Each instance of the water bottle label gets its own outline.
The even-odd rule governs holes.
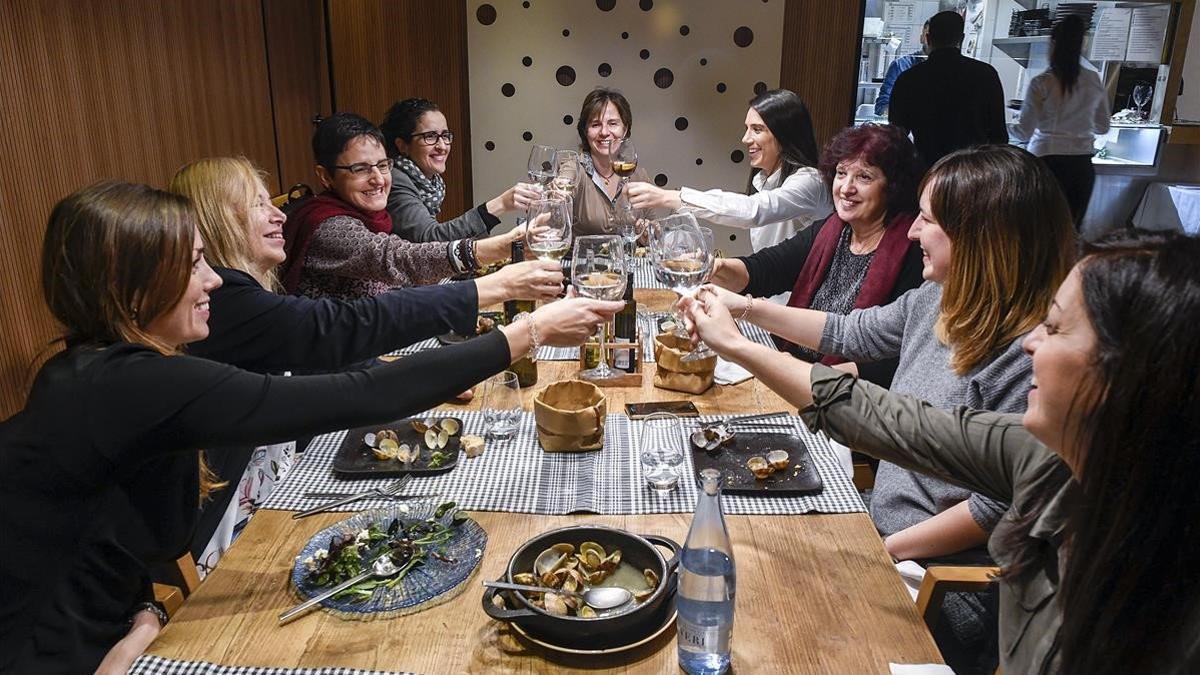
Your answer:
[[[677,621],[679,641],[684,648],[694,651],[700,651],[708,653],[715,653],[721,649],[721,626],[704,626],[692,623],[678,616]]]

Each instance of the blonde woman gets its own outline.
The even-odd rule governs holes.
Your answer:
[[[774,305],[713,288],[730,310],[795,343],[858,362],[900,357],[891,391],[912,395],[945,409],[961,406],[1000,412],[1023,412],[1030,384],[1031,364],[1020,343],[1039,323],[1074,259],[1075,245],[1071,214],[1052,174],[1035,156],[1012,146],[985,146],[951,153],[936,164],[922,182],[919,215],[910,228],[908,237],[921,245],[925,283],[887,305],[855,310],[845,315]],[[989,562],[984,543],[1009,506],[938,479],[881,461],[870,506],[872,516],[891,555],[898,560]],[[956,639],[934,631],[949,661],[975,631],[982,608],[964,600],[946,607]]]

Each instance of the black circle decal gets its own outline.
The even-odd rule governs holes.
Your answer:
[[[653,6],[653,0],[639,0],[639,6],[642,11],[650,11]]]
[[[756,82],[753,88],[755,95],[759,95],[767,91],[767,86],[764,82],[758,81],[760,82]]]
[[[629,38],[629,33],[627,32],[622,32],[621,34],[621,38],[624,40]]]
[[[746,26],[741,26],[734,31],[733,38],[735,44],[739,47],[745,48],[751,44],[754,38],[752,30]]]
[[[647,60],[650,56],[650,52],[646,49],[642,49],[639,53],[639,57],[643,60]]]
[[[741,163],[744,159],[744,155],[743,151],[739,150],[734,150],[730,156],[731,161],[735,163]]]
[[[564,37],[569,37],[570,35],[570,30],[565,28],[562,31],[563,38]]]
[[[496,9],[490,4],[483,4],[477,9],[476,16],[477,20],[483,25],[492,25],[495,21],[497,17]]]
[[[558,83],[563,86],[569,86],[573,84],[576,78],[575,70],[570,66],[565,65],[558,68],[555,76]]]
[[[533,134],[529,131],[525,131],[522,135],[523,140],[527,141],[531,141],[533,138]],[[740,159],[739,159],[735,161],[740,161]]]
[[[680,25],[679,31],[681,36],[687,36],[690,32],[689,26],[685,25]]]
[[[659,68],[654,74],[653,79],[656,86],[662,89],[670,87],[673,82],[674,77],[672,71],[667,68]]]
[[[656,185],[660,187],[664,187],[668,181],[668,177],[664,174],[659,173],[655,176],[653,180]]]
[[[609,77],[612,72],[612,68],[610,64],[606,63],[602,63],[598,66],[597,73],[602,77]]]
[[[703,164],[703,159],[701,158],[696,158],[695,163],[698,167],[699,166]]]
[[[698,63],[702,66],[706,66],[708,62],[709,61],[705,58],[701,58]]]
[[[723,82],[719,82],[716,86],[716,91],[719,93],[723,93],[725,92],[727,88],[725,83]]]
[[[616,0],[596,0],[596,4],[598,9],[602,11],[608,12],[615,8]]]
[[[563,117],[563,123],[566,125],[571,125],[573,122],[573,116],[568,114]]]
[[[501,88],[502,94],[506,97],[512,97],[515,93],[515,86],[510,83],[505,83]]]
[[[736,241],[737,237],[736,234],[730,234],[729,237],[729,241],[734,242],[732,241]]]
[[[530,8],[530,2],[526,0],[526,1],[522,3],[523,8],[527,9]]]
[[[533,61],[531,57],[529,56],[525,56],[522,60],[522,64],[526,67],[530,67],[532,65]]]
[[[674,123],[676,129],[680,131],[684,131],[688,128],[689,122],[686,117],[681,116],[677,118]]]
[[[489,140],[490,141],[485,142],[484,146],[487,151],[493,151],[495,147],[495,143],[494,142]]]

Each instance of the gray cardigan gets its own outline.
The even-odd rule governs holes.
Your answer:
[[[939,315],[942,290],[941,284],[927,282],[888,305],[856,310],[845,316],[828,314],[819,349],[857,361],[868,361],[899,356],[899,363],[890,389],[896,394],[912,395],[944,410],[964,405],[973,409],[1012,413],[1025,411],[1031,376],[1031,361],[1021,348],[1022,339],[1015,340],[991,360],[960,376],[950,366],[951,350],[937,339],[934,328]],[[886,461],[879,464],[871,506],[872,519],[885,536],[926,520],[966,499],[973,517],[983,530],[991,532],[1009,505]],[[981,550],[954,556],[956,561],[975,561],[986,557]]]
[[[392,219],[393,226],[392,233],[411,242],[453,241],[459,239],[486,236],[493,227],[500,223],[500,219],[487,212],[486,206],[482,204],[451,220],[440,222],[430,213],[409,176],[394,166],[391,171],[392,185],[387,201],[387,209]]]

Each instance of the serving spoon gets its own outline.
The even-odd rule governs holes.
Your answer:
[[[577,592],[536,586],[516,584],[501,582],[483,581],[483,585],[490,588],[542,593],[554,593],[562,595],[568,595],[582,599],[584,603],[595,609],[601,610],[610,609],[622,606],[632,599],[632,593],[627,589],[615,586],[607,587],[594,587],[581,594]]]
[[[353,577],[338,585],[286,611],[279,616],[279,625],[288,623],[319,603],[361,582],[373,577],[379,579],[395,576],[401,570],[392,561],[390,555],[384,554],[373,561],[371,569]]]

